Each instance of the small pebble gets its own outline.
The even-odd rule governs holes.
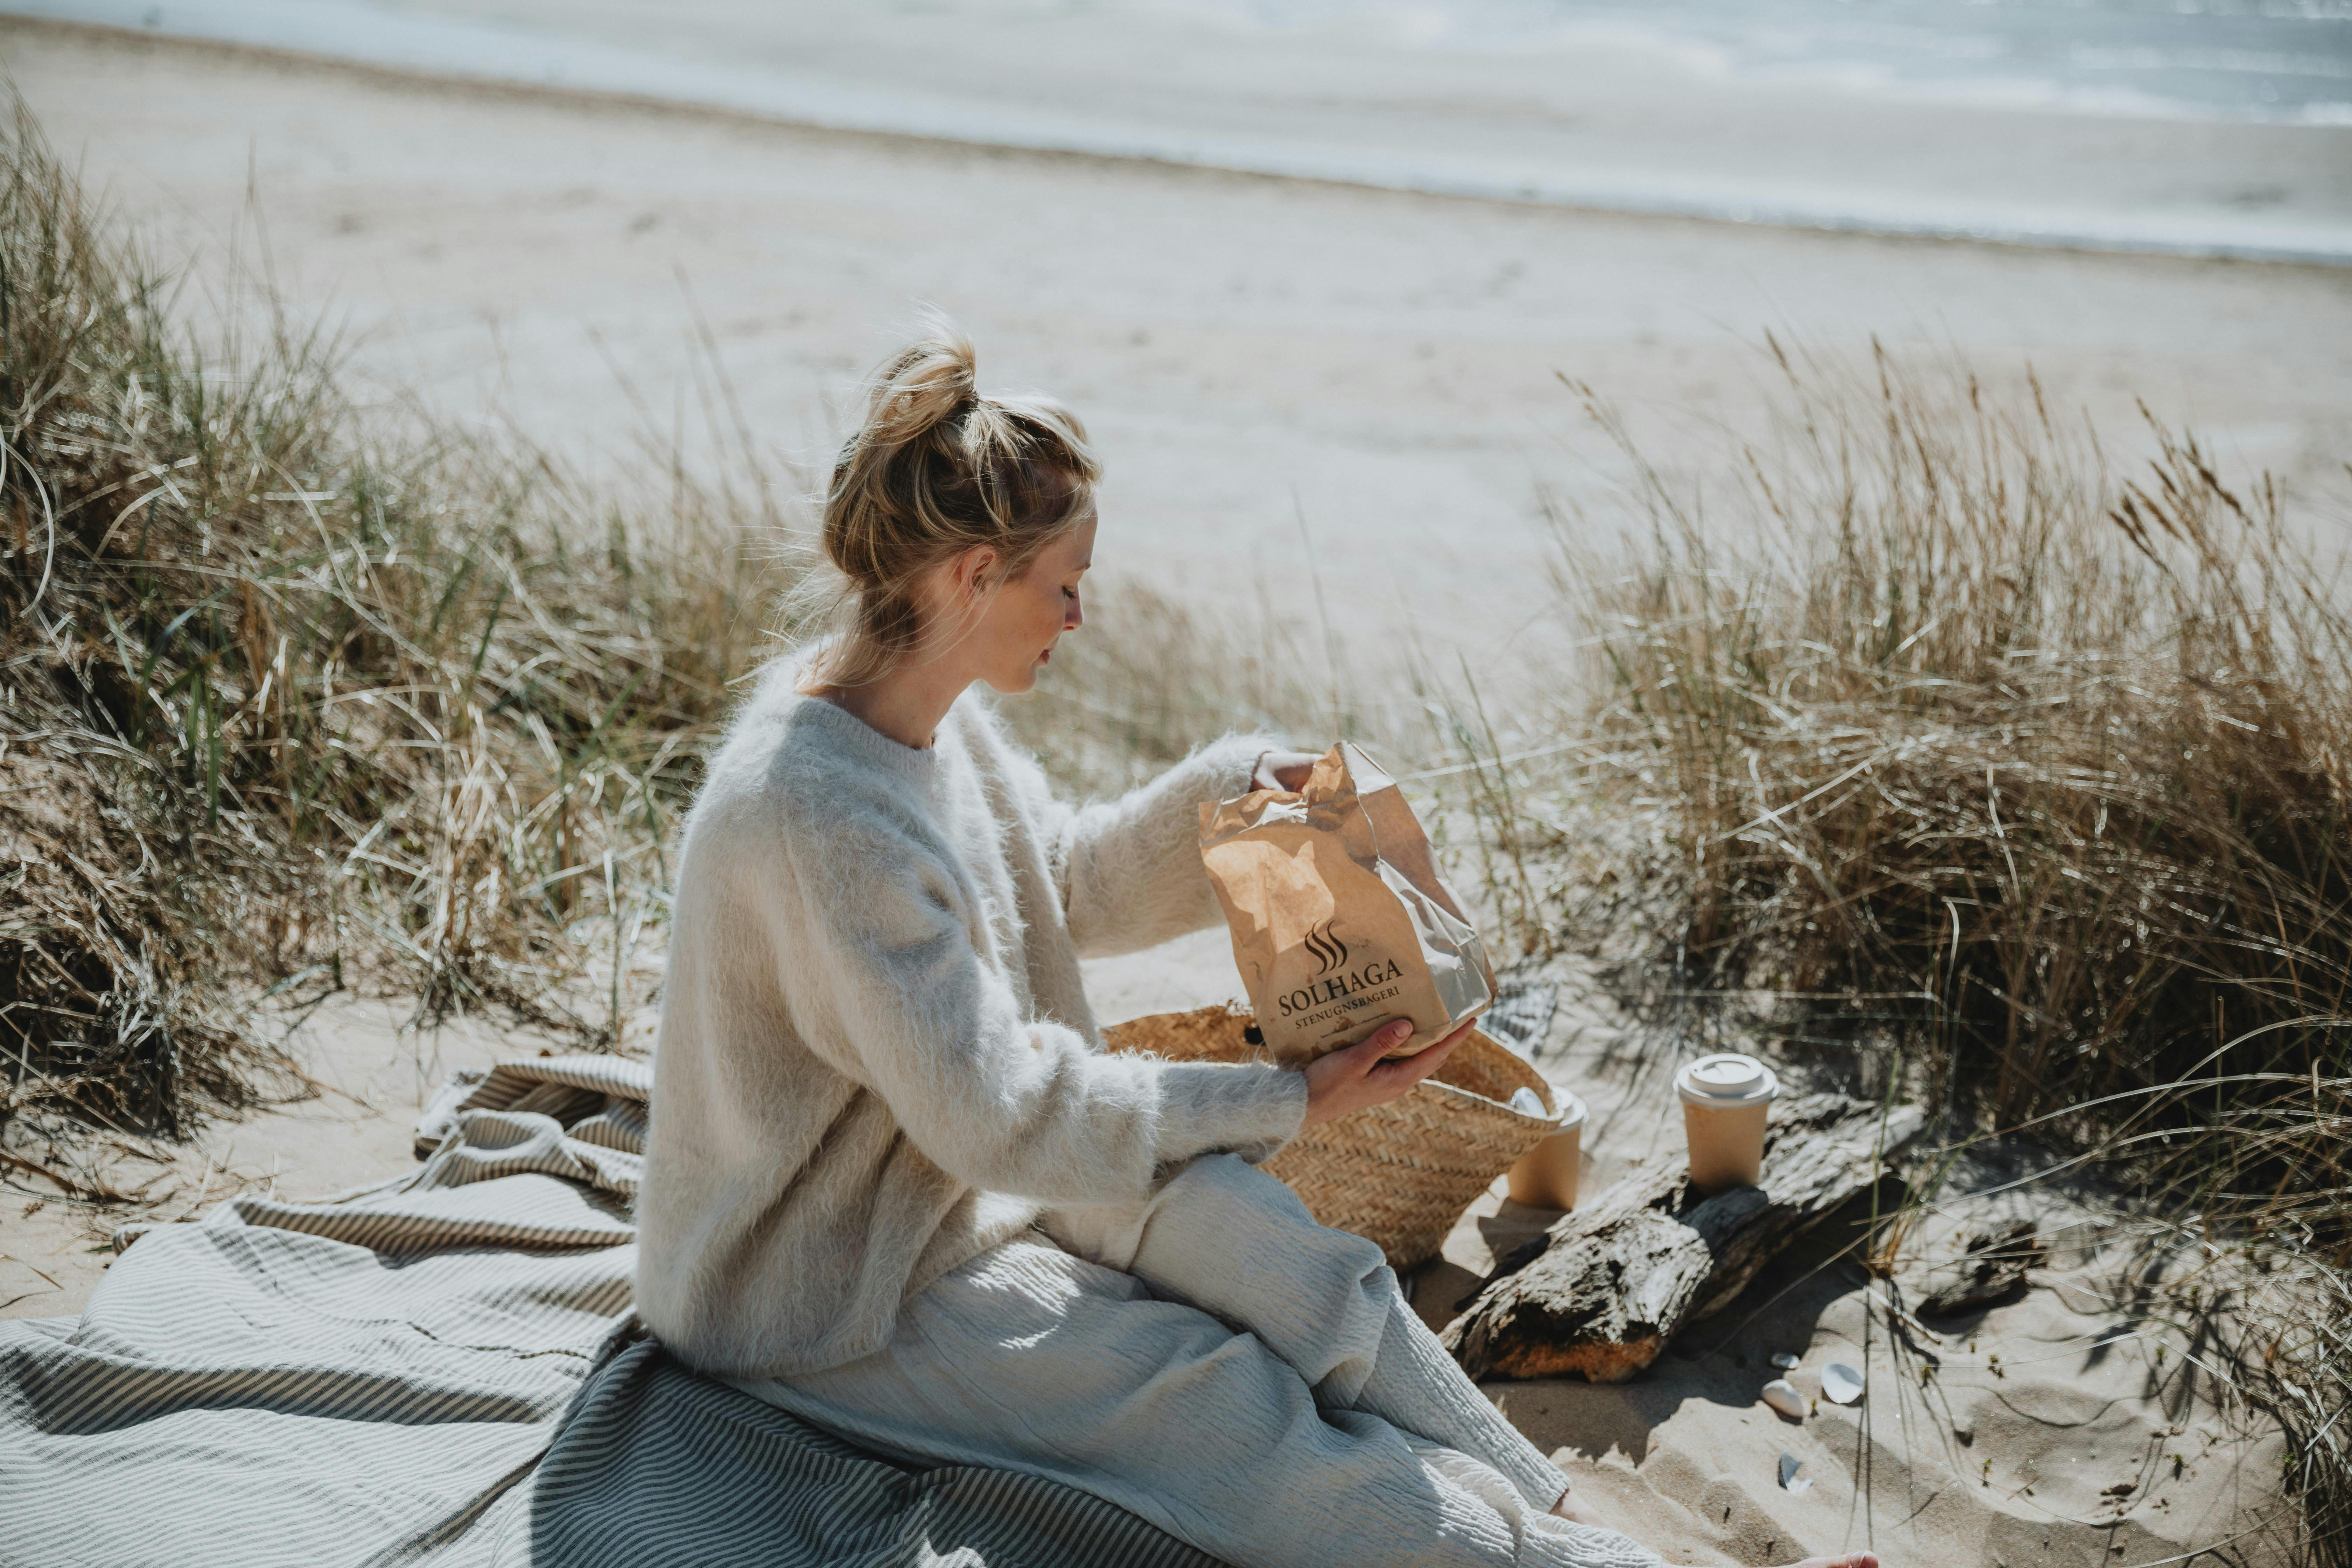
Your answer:
[[[1793,1456],[1784,1453],[1780,1456],[1778,1468],[1779,1484],[1784,1489],[1793,1493],[1800,1493],[1809,1489],[1813,1483],[1811,1478],[1800,1478],[1798,1474],[1802,1463]]]
[[[1771,1364],[1783,1371],[1795,1370],[1800,1364],[1800,1358],[1796,1355],[1787,1352],[1776,1352],[1770,1357]]]
[[[1822,1378],[1823,1394],[1834,1403],[1843,1405],[1851,1405],[1863,1398],[1864,1384],[1862,1374],[1844,1363],[1830,1363],[1823,1368]]]
[[[1804,1400],[1798,1391],[1785,1379],[1775,1378],[1762,1386],[1761,1396],[1764,1402],[1777,1412],[1792,1419],[1801,1419],[1805,1413]]]

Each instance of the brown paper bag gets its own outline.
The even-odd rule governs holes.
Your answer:
[[[1294,1067],[1361,1040],[1391,1017],[1407,1016],[1413,1023],[1412,1052],[1433,1044],[1492,1002],[1495,980],[1480,938],[1436,868],[1427,838],[1396,784],[1358,747],[1342,742],[1318,762],[1303,792],[1258,791],[1201,809],[1202,858],[1228,920],[1236,961],[1269,1052],[1276,1061]]]

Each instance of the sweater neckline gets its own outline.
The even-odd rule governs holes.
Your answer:
[[[942,721],[930,747],[916,749],[885,734],[844,708],[821,697],[798,693],[800,713],[856,755],[916,780],[928,782],[938,773],[940,752],[947,740],[962,698]]]

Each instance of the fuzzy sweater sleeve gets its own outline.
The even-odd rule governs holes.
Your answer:
[[[838,1071],[880,1096],[914,1145],[943,1170],[971,1187],[1050,1203],[1121,1202],[1147,1195],[1156,1167],[1217,1149],[1261,1159],[1297,1132],[1306,1108],[1306,1081],[1297,1073],[1177,1063],[1095,1052],[1077,1030],[1026,1016],[1005,982],[976,956],[982,923],[950,856],[887,798],[827,801],[823,831],[791,832],[793,888],[775,933],[780,964],[825,983],[800,989],[791,1002],[803,1037]]]
[[[1150,783],[1115,800],[1064,811],[1055,866],[1072,939],[1082,955],[1101,956],[1139,950],[1214,923],[1221,913],[1199,852],[1199,805],[1243,794],[1260,756],[1283,743],[1260,734],[1225,737],[1201,749]]]

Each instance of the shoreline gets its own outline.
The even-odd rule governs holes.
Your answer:
[[[293,68],[336,70],[387,85],[479,92],[590,110],[622,107],[940,149],[1085,161],[1117,167],[1197,171],[1239,178],[1594,216],[1703,224],[1727,227],[2099,257],[2137,257],[2341,270],[2352,268],[2352,221],[2320,226],[2300,241],[2167,230],[2165,220],[2115,216],[2103,226],[2023,209],[1936,213],[1934,201],[1863,203],[1808,198],[1801,189],[1660,188],[1675,182],[1627,176],[1564,180],[1535,171],[1515,174],[1462,163],[1396,164],[1373,157],[1194,133],[1148,132],[1020,111],[989,113],[941,100],[674,59],[632,57],[608,46],[419,16],[369,13],[394,28],[371,44],[383,58],[260,38],[259,28],[230,19],[207,31],[173,31],[129,19],[156,10],[120,0],[18,1],[0,10],[0,21],[123,47],[135,41]],[[533,76],[528,56],[510,69],[470,65],[497,38],[545,51]],[[2336,129],[2214,121],[2211,126],[2323,132]]]
[[[1738,471],[1738,441],[1765,437],[1775,374],[1763,337],[1861,363],[1875,345],[2008,385],[2030,364],[2055,406],[2090,415],[2126,464],[2147,446],[2139,402],[2227,458],[2326,492],[2352,429],[2352,367],[2325,351],[2352,329],[2346,270],[1817,233],[1428,196],[1206,170],[801,128],[674,102],[628,103],[569,89],[457,81],[141,34],[0,18],[0,56],[52,144],[163,257],[185,258],[199,314],[278,304],[336,331],[365,400],[510,430],[632,496],[649,448],[681,434],[687,464],[722,478],[743,437],[782,475],[827,462],[854,381],[893,344],[915,300],[948,310],[982,345],[983,384],[1049,389],[1082,412],[1106,466],[1107,575],[1139,579],[1165,597],[1249,609],[1235,583],[1319,580],[1338,615],[1326,643],[1447,671],[1464,655],[1491,693],[1526,687],[1558,653],[1557,530],[1606,542],[1634,475],[1561,379],[1597,387],[1676,482],[1716,486]],[[1347,682],[1366,691],[1399,672],[1347,664]],[[710,402],[717,376],[740,416]]]

